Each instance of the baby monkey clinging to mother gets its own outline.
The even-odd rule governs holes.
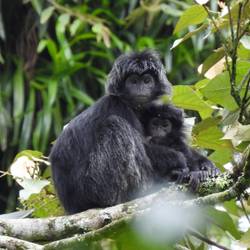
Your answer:
[[[178,178],[177,182],[189,181],[191,189],[196,190],[199,184],[199,183],[205,181],[209,177],[214,177],[218,175],[219,171],[214,165],[213,163],[194,149],[188,146],[185,133],[184,118],[183,111],[169,104],[167,105],[151,106],[147,111],[146,119],[148,120],[144,121],[147,140],[150,145],[157,145],[162,151],[169,152],[169,149],[174,150],[178,152],[180,157],[178,158],[184,159],[186,165],[188,170],[180,172],[179,174],[178,170],[172,172],[173,178],[175,174]]]

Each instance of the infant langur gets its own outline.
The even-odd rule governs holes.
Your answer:
[[[183,154],[186,160],[187,166],[189,170],[189,173],[180,173],[178,177],[180,183],[189,180],[190,185],[191,189],[196,190],[200,182],[204,181],[209,177],[213,177],[218,175],[219,171],[214,165],[214,164],[205,157],[190,147],[188,145],[186,141],[184,121],[183,111],[171,105],[164,105],[160,106],[154,106],[148,109],[148,120],[146,123],[146,134],[148,143],[153,144],[160,145],[166,147],[166,151],[170,148],[179,152]]]

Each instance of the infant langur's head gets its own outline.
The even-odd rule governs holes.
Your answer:
[[[147,131],[148,129],[148,134],[152,137],[165,137],[170,133],[172,129],[172,125],[171,121],[167,118],[162,117],[158,116],[159,117],[154,117],[149,121]]]
[[[146,124],[146,131],[147,135],[151,138],[164,138],[173,139],[176,137],[181,137],[184,131],[184,121],[183,110],[177,108],[171,105],[164,105],[162,106],[155,107],[153,108],[151,113],[151,117]]]

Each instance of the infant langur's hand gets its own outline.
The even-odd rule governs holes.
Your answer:
[[[177,158],[173,159],[172,166],[173,164],[173,168],[170,175],[171,176],[171,180],[178,182],[176,183],[181,183],[185,182],[186,179],[189,175],[189,171],[190,173],[188,166],[187,167],[187,162],[185,156],[180,152],[176,152],[176,157]]]
[[[185,168],[181,170],[173,170],[171,173],[171,180],[174,181],[179,184],[184,183],[186,183],[190,176],[190,172],[188,168]]]
[[[200,170],[203,171],[207,171],[208,173],[208,177],[215,177],[219,175],[220,171],[211,161],[206,158],[200,163]]]

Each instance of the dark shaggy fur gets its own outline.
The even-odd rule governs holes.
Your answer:
[[[180,155],[172,160],[177,164],[185,159],[188,168],[188,172],[180,171],[184,174],[177,175],[179,176],[181,182],[183,178],[189,177],[191,186],[195,190],[200,182],[206,180],[209,176],[213,177],[219,173],[219,171],[214,165],[214,164],[205,157],[189,146],[186,141],[183,111],[171,105],[167,105],[157,106],[153,105],[148,108],[143,116],[143,122],[145,126],[146,134],[148,138],[148,143],[152,145],[152,147],[157,147],[159,151],[165,152],[165,157],[169,158],[170,149],[174,152]],[[171,128],[166,135],[157,135],[157,131],[151,131],[153,129],[156,130],[164,126],[164,120],[170,121]],[[162,169],[162,165],[166,165],[167,160],[162,157],[160,159],[155,153],[151,157],[151,161]],[[151,125],[152,120],[155,122],[155,126],[152,128]],[[176,167],[177,174],[179,170],[176,166],[171,165],[171,168]],[[155,132],[155,135],[152,135],[152,132]]]
[[[50,156],[54,183],[60,199],[65,209],[69,213],[74,213],[95,207],[104,207],[109,206],[132,199],[137,192],[149,189],[157,173],[153,168],[145,150],[143,128],[139,119],[144,107],[135,110],[133,106],[123,99],[123,87],[124,81],[129,74],[134,73],[141,74],[145,72],[152,74],[156,80],[156,85],[151,100],[153,101],[163,94],[169,94],[171,90],[171,86],[166,77],[164,69],[157,55],[149,51],[138,53],[133,53],[120,56],[115,62],[108,78],[107,94],[98,101],[91,107],[86,110],[73,119],[63,131],[54,144]]]

